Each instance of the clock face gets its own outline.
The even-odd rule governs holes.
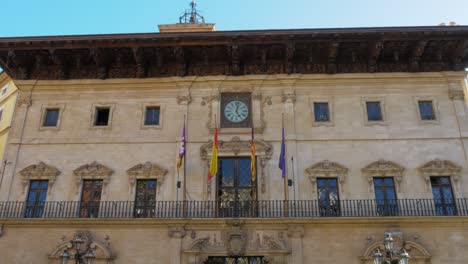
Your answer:
[[[227,119],[231,122],[235,123],[239,123],[247,119],[249,112],[248,106],[244,103],[245,102],[235,100],[226,104],[226,105],[224,109],[224,114]]]

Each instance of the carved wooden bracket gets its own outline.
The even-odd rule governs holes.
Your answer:
[[[81,181],[85,179],[101,179],[103,180],[103,184],[104,186],[108,184],[110,180],[110,176],[112,175],[114,171],[106,166],[98,163],[95,161],[91,163],[83,165],[73,171],[73,173],[75,177],[75,182],[78,188],[81,185]]]
[[[369,184],[369,189],[372,193],[374,191],[373,184],[373,177],[394,177],[399,187],[402,180],[402,176],[404,171],[404,167],[394,162],[383,160],[378,160],[380,161],[373,162],[360,170],[367,179]]]
[[[229,141],[218,140],[218,156],[249,156],[251,152],[250,147],[250,141],[241,141],[239,137],[234,137]],[[267,161],[271,159],[273,151],[271,144],[267,142],[261,140],[255,139],[256,156],[260,161],[259,163],[261,168],[260,173],[260,184],[262,194],[266,191],[266,182],[265,169]],[[209,169],[209,162],[211,157],[211,153],[213,145],[213,141],[210,141],[201,146],[200,151],[200,156],[203,160],[207,161],[207,165]],[[208,186],[207,191],[209,195],[211,192],[211,183],[207,182]]]
[[[155,179],[158,181],[158,185],[162,184],[164,181],[164,177],[167,173],[167,170],[162,168],[159,166],[150,162],[145,162],[147,163],[138,164],[127,170],[127,172],[130,178],[130,183],[132,187],[135,185],[137,179]]]
[[[430,192],[431,188],[430,177],[432,176],[449,176],[456,183],[455,186],[459,190],[459,183],[460,173],[462,169],[461,167],[451,161],[445,160],[436,159],[428,162],[419,167],[418,170],[421,175],[424,179]]]
[[[314,186],[311,191],[315,192],[316,188],[316,182],[317,178],[322,177],[329,177],[338,178],[338,180],[342,185],[345,181],[348,169],[345,167],[337,163],[328,161],[329,160],[324,160],[313,165],[305,170],[306,175],[308,175],[311,182]],[[343,187],[339,189],[343,192]]]
[[[57,176],[61,173],[58,169],[50,165],[45,164],[45,163],[41,161],[37,164],[33,164],[23,169],[19,172],[21,179],[21,181],[24,187],[23,192],[27,187],[31,179],[32,180],[48,180],[49,186],[52,187],[55,181]],[[50,193],[51,188],[47,189]]]

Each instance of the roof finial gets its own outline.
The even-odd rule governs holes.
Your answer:
[[[204,17],[200,15],[196,8],[196,4],[195,0],[192,0],[190,4],[190,10],[186,10],[183,15],[179,18],[179,23],[184,24],[203,24],[206,22],[205,21]]]

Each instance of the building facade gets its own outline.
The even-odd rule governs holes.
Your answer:
[[[377,248],[383,252],[385,232],[395,240],[394,248],[408,251],[411,264],[467,263],[468,186],[467,173],[468,115],[465,78],[468,59],[468,26],[438,27],[209,32],[20,38],[0,39],[0,64],[12,77],[19,91],[5,155],[4,178],[0,187],[0,263],[73,263],[77,238],[84,243],[82,251],[95,257],[92,263],[282,263],[373,263]],[[219,171],[212,181],[207,178],[215,128],[219,128]],[[176,167],[185,121],[186,131],[185,165],[178,171]],[[251,134],[254,130],[257,178],[252,180],[250,170]],[[286,182],[278,166],[284,126],[286,159]]]
[[[0,130],[0,158],[4,161],[3,165],[9,161],[3,160],[3,156],[11,124],[16,102],[17,88],[12,80],[5,72],[1,72],[0,75]],[[3,180],[3,173],[0,177],[0,182],[4,181]]]

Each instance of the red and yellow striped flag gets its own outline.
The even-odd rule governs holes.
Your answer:
[[[218,131],[216,127],[215,129],[214,136],[214,140],[212,149],[212,153],[211,158],[209,171],[208,176],[208,181],[209,181],[217,174],[218,168]]]
[[[251,174],[251,181],[254,182],[255,182],[256,178],[256,167],[255,150],[254,133],[254,129],[252,126],[251,139],[251,164],[250,168]]]

